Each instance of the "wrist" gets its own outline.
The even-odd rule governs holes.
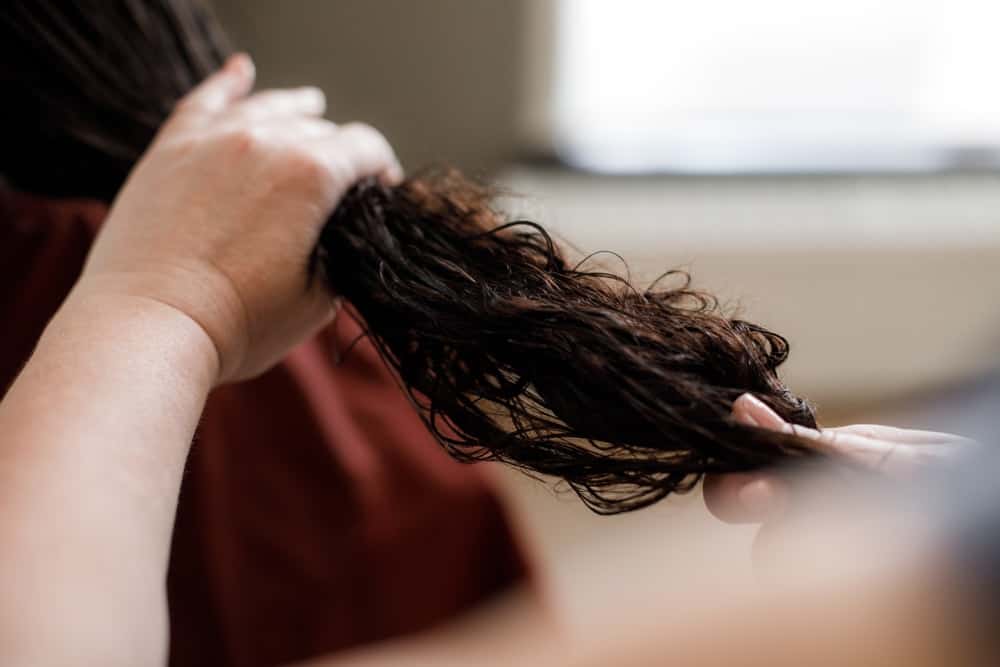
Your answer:
[[[62,320],[76,320],[82,322],[97,335],[111,331],[127,336],[141,337],[148,344],[141,347],[145,354],[157,357],[158,361],[165,362],[196,391],[208,392],[219,380],[221,367],[219,351],[212,338],[199,322],[169,301],[128,289],[110,288],[99,280],[81,279],[67,298],[56,317]]]

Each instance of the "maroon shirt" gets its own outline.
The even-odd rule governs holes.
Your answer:
[[[359,333],[358,325],[342,314],[332,326],[293,351],[284,362],[255,380],[216,389],[208,400],[183,480],[168,579],[171,623],[171,665],[275,665],[426,628],[460,612],[523,575],[523,564],[497,500],[477,468],[453,462],[430,436],[369,342],[361,341],[338,364],[338,352],[346,349]],[[106,208],[98,202],[44,200],[0,189],[0,386],[4,391],[30,354],[38,336],[75,281]]]

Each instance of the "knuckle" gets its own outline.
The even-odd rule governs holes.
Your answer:
[[[856,430],[856,434],[862,437],[870,439],[875,439],[878,437],[878,433],[876,429],[872,426],[868,425],[859,425]]]
[[[201,105],[197,97],[192,95],[188,95],[181,98],[173,105],[172,114],[177,115],[183,115],[197,112],[201,110]]]
[[[341,125],[341,128],[344,132],[362,134],[380,134],[374,127],[367,123],[358,121],[352,121]]]
[[[266,90],[257,93],[241,102],[239,108],[246,117],[253,117],[269,110],[281,103],[281,96],[278,91],[270,90]]]
[[[196,137],[179,135],[181,136],[170,136],[164,145],[169,145],[176,156],[186,156],[195,153],[198,149],[200,143]]]
[[[882,435],[878,426],[867,424],[856,424],[844,427],[836,430],[842,433],[856,436],[868,439],[878,439]]]
[[[192,125],[204,117],[204,115],[200,104],[187,98],[184,98],[175,103],[166,119],[159,130],[159,134],[169,134],[175,132],[180,128]]]
[[[264,132],[259,128],[249,125],[242,125],[225,133],[224,140],[228,146],[238,154],[244,154],[256,152],[265,148],[266,144],[266,138]]]
[[[325,164],[328,176],[331,183],[346,187],[353,178],[354,170],[349,160],[342,155],[336,155],[330,157]]]
[[[834,447],[838,446],[843,439],[842,435],[832,430],[824,430],[820,432],[819,440],[829,445]]]
[[[326,107],[326,97],[324,92],[321,88],[314,86],[306,86],[299,89],[299,95],[314,106],[321,107]]]
[[[314,152],[299,146],[288,150],[286,157],[285,164],[289,177],[311,186],[323,186],[330,181],[333,176],[330,165]]]
[[[341,131],[353,138],[377,147],[380,149],[387,149],[389,146],[388,142],[381,132],[367,123],[354,121],[341,126]]]

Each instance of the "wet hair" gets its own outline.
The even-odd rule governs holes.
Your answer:
[[[5,87],[4,123],[0,124],[0,171],[16,188],[59,197],[90,197],[111,201],[133,166],[179,98],[218,67],[229,50],[220,27],[205,3],[193,0],[159,1],[137,0],[8,0],[0,14],[0,83]]]
[[[358,318],[377,350],[394,371],[434,436],[454,456],[462,461],[499,460],[530,473],[563,479],[597,513],[615,513],[644,507],[676,491],[690,490],[703,474],[745,471],[800,456],[809,451],[791,436],[735,423],[729,415],[734,398],[751,391],[791,423],[816,426],[811,406],[784,387],[776,371],[789,354],[784,337],[726,313],[711,295],[691,288],[687,274],[670,272],[643,289],[618,274],[570,261],[543,226],[531,221],[509,221],[495,207],[491,190],[449,169],[419,174],[392,188],[366,181],[349,190],[323,230],[308,270],[349,302],[347,312]],[[0,20],[0,80],[16,113],[1,132],[17,136],[0,167],[14,185],[40,194],[86,196],[110,200],[176,100],[221,62],[228,49],[209,10],[196,0],[47,2],[14,1]]]

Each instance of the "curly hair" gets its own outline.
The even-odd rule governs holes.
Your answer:
[[[785,389],[776,372],[789,353],[786,339],[757,325],[725,316],[713,296],[690,288],[688,275],[673,271],[665,276],[680,279],[677,286],[638,289],[620,275],[571,266],[544,227],[531,221],[507,221],[491,207],[491,192],[451,170],[413,178],[393,189],[369,181],[349,192],[322,232],[315,260],[332,290],[348,299],[384,359],[393,367],[436,438],[459,460],[499,460],[527,471],[564,479],[592,509],[605,514],[641,508],[673,492],[690,489],[704,473],[749,470],[804,451],[792,437],[735,424],[729,415],[734,398],[751,391],[793,424],[816,426],[811,406]]]
[[[751,391],[792,423],[815,426],[812,408],[782,385],[776,370],[789,354],[786,339],[760,326],[726,315],[711,295],[692,289],[685,273],[671,272],[644,290],[618,275],[571,264],[541,224],[507,220],[493,208],[491,190],[448,170],[417,175],[395,188],[365,181],[347,193],[323,230],[309,269],[346,300],[385,361],[392,367],[434,436],[455,457],[463,461],[500,460],[530,473],[563,479],[597,513],[617,513],[647,506],[672,492],[690,490],[704,474],[750,470],[809,452],[795,437],[735,423],[729,416],[733,399]],[[226,54],[221,31],[201,1],[177,0],[64,3],[19,0],[0,22],[0,78],[20,112],[15,148],[1,167],[13,184],[45,194],[74,194],[111,199],[175,101]]]

